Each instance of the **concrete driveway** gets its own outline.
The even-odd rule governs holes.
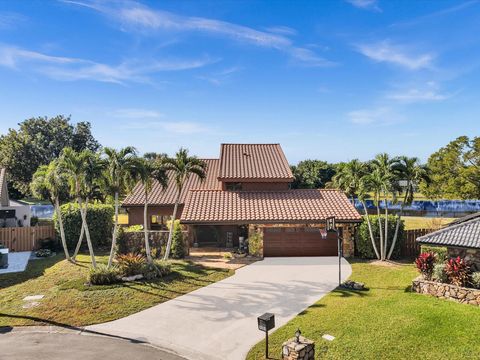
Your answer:
[[[281,326],[336,287],[338,283],[338,257],[310,257],[308,258],[268,258],[237,270],[234,276],[127,317],[111,322],[88,327],[91,330],[137,339],[167,349],[192,360],[223,359],[244,359],[250,348],[265,336],[257,328],[257,316],[267,312],[275,313],[276,328]],[[351,268],[347,261],[342,259],[342,278],[345,279],[351,275]]]

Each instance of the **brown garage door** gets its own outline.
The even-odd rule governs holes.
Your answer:
[[[293,256],[336,256],[338,251],[337,238],[335,233],[328,233],[327,238],[323,240],[319,228],[289,227],[265,227],[263,236],[264,256],[268,257]]]

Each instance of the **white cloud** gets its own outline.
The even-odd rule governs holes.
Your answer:
[[[429,82],[424,85],[416,87],[412,87],[398,90],[387,94],[386,98],[400,102],[406,103],[423,102],[430,102],[441,101],[450,98],[453,94],[447,94],[441,93],[439,87],[436,82]]]
[[[0,12],[0,29],[7,29],[12,28],[16,26],[20,23],[24,23],[26,21],[26,17],[20,14],[11,12]]]
[[[378,124],[385,125],[398,122],[404,119],[399,115],[394,113],[392,109],[388,107],[379,107],[371,109],[361,109],[349,112],[347,115],[349,119],[353,124],[362,125],[369,125]]]
[[[357,48],[359,52],[371,59],[378,62],[385,62],[393,64],[412,70],[416,70],[431,67],[434,57],[431,53],[415,54],[409,53],[405,47],[397,45],[393,45],[388,41],[383,41],[378,43],[357,45]]]
[[[203,75],[198,75],[197,78],[201,80],[204,80],[216,86],[219,86],[228,81],[232,76],[234,74],[242,70],[242,68],[237,66],[233,66],[211,74]]]
[[[377,0],[345,0],[349,3],[354,6],[358,8],[380,12],[381,12],[381,10],[378,6]]]
[[[5,45],[0,45],[0,65],[14,69],[21,69],[23,65],[25,69],[30,69],[55,79],[70,81],[79,80],[90,80],[115,83],[122,83],[130,81],[139,82],[149,82],[147,75],[164,71],[178,71],[199,68],[210,64],[219,60],[206,57],[198,59],[185,60],[179,59],[123,62],[118,65],[112,65],[100,63],[85,59],[47,55],[42,53],[23,49],[17,47]]]
[[[122,29],[131,29],[143,32],[159,31],[196,32],[227,37],[231,39],[261,47],[269,48],[285,52],[298,61],[306,65],[315,66],[329,66],[334,63],[319,56],[310,50],[296,46],[288,36],[293,34],[294,30],[289,28],[276,26],[268,31],[261,31],[245,26],[219,20],[200,17],[182,16],[166,11],[153,9],[133,1],[106,4],[98,1],[65,1],[64,2],[91,8],[117,21],[122,25]]]
[[[122,118],[136,119],[153,118],[159,118],[163,116],[164,115],[155,110],[144,109],[134,108],[127,108],[123,109],[119,109],[114,111],[110,113],[113,117]]]

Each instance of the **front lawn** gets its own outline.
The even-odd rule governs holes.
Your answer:
[[[409,291],[411,282],[418,274],[412,264],[404,265],[386,266],[363,262],[353,262],[352,280],[364,282],[371,289],[364,292],[336,290],[300,314],[286,325],[278,329],[270,338],[270,354],[275,360],[280,358],[282,342],[293,336],[298,327],[306,337],[316,341],[316,358],[322,359],[476,359],[480,353],[480,308],[472,306],[460,304],[415,293]],[[250,352],[247,359],[264,359],[264,342],[256,345]],[[323,334],[335,335],[335,340],[331,342],[322,339]]]
[[[90,256],[78,255],[78,265],[74,265],[62,259],[63,255],[58,255],[51,258],[40,260],[30,261],[26,272],[0,275],[0,326],[40,325],[45,324],[79,326],[105,322],[126,316],[192,291],[230,276],[233,272],[227,270],[206,268],[183,261],[175,261],[172,266],[173,273],[164,278],[146,282],[133,282],[104,286],[86,286]],[[22,300],[27,295],[45,295],[37,307],[26,309],[21,308],[27,303]],[[106,263],[108,258],[104,256],[98,256],[97,262]]]

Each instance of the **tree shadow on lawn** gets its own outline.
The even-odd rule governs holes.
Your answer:
[[[58,327],[64,329],[95,335],[97,335],[124,340],[126,340],[130,342],[139,344],[148,343],[146,340],[135,339],[116,335],[113,335],[92,330],[81,327],[74,326],[47,319],[44,319],[37,317],[22,315],[17,315],[2,313],[0,313],[0,317],[4,317],[16,319],[22,319],[34,321],[40,325],[49,325]],[[11,326],[4,326],[0,328],[0,334],[5,334],[10,332],[15,329]]]
[[[45,270],[55,265],[61,261],[65,260],[63,256],[59,254],[48,258],[41,259],[29,260],[25,271],[21,272],[9,273],[0,275],[0,289],[4,289],[24,282],[28,280],[34,279],[40,277],[44,275]]]

